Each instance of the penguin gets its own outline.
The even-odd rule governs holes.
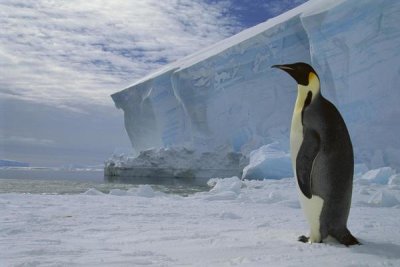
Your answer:
[[[337,241],[346,246],[361,244],[346,227],[351,204],[354,166],[354,160],[352,143],[345,122],[336,107],[321,94],[319,77],[315,70],[308,64],[301,62],[292,64],[275,65],[271,68],[278,68],[289,74],[298,83],[298,91],[292,119],[290,137],[290,146],[293,169],[297,179],[297,188],[299,192],[300,203],[310,227],[310,236],[299,236],[299,241],[306,243],[321,243],[329,236],[334,237]]]

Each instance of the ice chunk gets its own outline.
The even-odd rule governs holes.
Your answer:
[[[381,184],[387,184],[389,180],[390,177],[395,173],[394,170],[389,167],[384,167],[382,168],[371,170],[364,174],[361,178],[362,183],[366,184],[370,183]]]
[[[367,166],[365,165],[367,164],[362,163],[360,164],[355,164],[354,167],[354,175],[356,176],[360,176],[367,172],[369,170]]]
[[[196,194],[195,197],[210,201],[223,200],[231,200],[236,199],[240,196],[241,190],[243,183],[237,176],[229,178],[214,178],[210,179],[207,183],[210,187],[212,187],[210,191]]]
[[[394,174],[396,175],[392,175],[389,179],[389,180],[388,184],[390,188],[395,189],[400,189],[400,174]]]
[[[152,187],[149,185],[140,185],[136,188],[133,188],[128,190],[128,195],[138,196],[141,197],[145,197],[150,198],[155,197],[156,194]]]
[[[291,163],[290,154],[282,151],[281,146],[277,143],[271,143],[273,144],[266,145],[250,153],[250,163],[244,168],[243,172],[242,179],[278,179],[288,177],[293,177],[292,167]]]
[[[243,165],[247,163],[247,159],[240,153],[227,150],[220,149],[218,153],[214,152],[203,152],[197,151],[183,147],[172,147],[168,148],[150,149],[141,151],[137,157],[128,157],[123,155],[115,156],[106,161],[105,172],[105,176],[119,176],[163,178],[207,178],[220,176],[227,177],[234,175],[241,175]]]
[[[101,193],[103,192],[97,190],[97,189],[92,188],[83,193],[85,195],[104,195],[104,193]]]
[[[230,191],[234,193],[239,194],[242,186],[243,184],[241,180],[237,177],[232,177],[230,178],[223,178],[225,179],[218,178],[214,178],[209,180],[208,185],[214,187],[209,191],[212,193],[219,193],[227,191]]]
[[[368,200],[368,204],[373,205],[371,206],[386,207],[392,207],[400,204],[400,202],[394,195],[389,192],[385,191],[380,191],[376,193]]]
[[[109,194],[112,195],[119,196],[123,196],[127,195],[127,192],[125,190],[117,189],[114,189],[110,190]]]

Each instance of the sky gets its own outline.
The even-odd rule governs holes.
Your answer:
[[[84,1],[80,0],[0,0],[0,159],[6,159],[27,162],[32,166],[100,166],[113,153],[128,153],[131,146],[123,125],[123,112],[115,107],[110,95],[127,87],[136,81],[165,65],[248,28],[254,26],[305,2],[306,0],[176,0],[115,0],[111,1],[101,0]]]

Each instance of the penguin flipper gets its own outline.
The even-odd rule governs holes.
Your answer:
[[[313,163],[318,153],[320,145],[320,139],[318,134],[315,130],[305,129],[304,134],[303,141],[297,155],[296,162],[296,173],[299,186],[301,191],[307,198],[311,199],[312,195],[311,186],[311,175]]]

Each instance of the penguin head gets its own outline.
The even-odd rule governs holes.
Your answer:
[[[289,64],[277,65],[273,65],[272,68],[278,68],[288,73],[291,77],[295,79],[299,86],[300,85],[305,86],[309,86],[310,83],[315,82],[313,83],[318,82],[318,86],[319,84],[319,78],[315,70],[308,64],[301,62],[296,62],[298,63]]]

